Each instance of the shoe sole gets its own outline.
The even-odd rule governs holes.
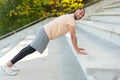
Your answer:
[[[17,73],[13,75],[8,74],[4,68],[4,66],[2,66],[2,70],[9,76],[16,76],[17,74]]]
[[[20,71],[20,69],[14,69],[12,66],[12,71]],[[16,67],[15,66],[15,68],[16,68]]]

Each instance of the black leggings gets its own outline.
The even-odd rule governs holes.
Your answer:
[[[24,48],[11,60],[12,64],[16,64],[15,63],[23,58],[28,55],[36,51],[36,50],[29,45],[28,46]]]

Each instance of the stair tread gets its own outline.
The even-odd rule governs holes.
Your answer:
[[[120,34],[120,24],[115,24],[103,22],[91,20],[82,20],[77,22],[78,24],[78,25],[82,23],[83,24],[89,25],[89,26],[103,30],[109,31],[113,33],[113,32],[119,34]]]
[[[108,9],[109,8],[113,8],[120,7],[120,3],[116,4],[115,4],[104,7],[102,8]]]
[[[77,35],[76,33],[78,41],[78,46],[86,49],[86,53],[87,52],[90,54],[88,55],[77,55],[77,57],[78,57],[81,64],[87,68],[99,68],[114,69],[120,69],[120,57],[119,59],[120,55],[120,47],[114,44],[107,42],[104,40],[94,35],[79,28],[77,28]],[[68,36],[66,37],[69,38],[70,41],[70,36]],[[72,44],[71,45],[72,47]]]
[[[105,16],[103,15],[108,16],[106,15],[110,16],[108,15],[120,16],[120,12],[119,14],[120,11],[112,12],[107,11],[105,12],[100,12],[91,14],[91,16]]]
[[[29,45],[32,40],[34,37],[34,35],[29,35],[31,36],[28,36],[17,45],[13,48],[7,53],[3,56],[0,58],[0,62],[1,62],[0,66],[7,62],[8,61],[13,57],[22,49],[28,45]],[[38,52],[35,52],[36,56],[31,57],[33,58],[38,56],[38,54],[37,56]],[[23,59],[22,61],[30,59],[31,58],[26,57],[28,58]]]
[[[110,44],[104,40],[101,39],[91,34],[80,29],[79,29],[77,33],[78,41],[79,41],[78,45],[85,48],[86,50],[86,52],[90,53],[90,55],[84,56],[78,56],[81,58],[79,59],[83,61],[83,65],[84,64],[89,67],[96,68],[119,68],[120,70],[120,63],[119,65],[120,61],[120,56],[119,52],[120,54],[120,49],[119,49],[120,47],[116,45],[111,43],[112,44]]]

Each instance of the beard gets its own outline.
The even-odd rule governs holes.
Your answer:
[[[74,18],[75,20],[79,20],[81,18],[78,19],[75,15],[74,13]]]
[[[74,14],[74,19],[77,20],[78,20],[76,16]]]

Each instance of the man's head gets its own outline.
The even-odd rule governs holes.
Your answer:
[[[82,18],[85,14],[85,9],[84,8],[80,8],[76,10],[75,9],[74,16],[75,20],[78,20]]]

